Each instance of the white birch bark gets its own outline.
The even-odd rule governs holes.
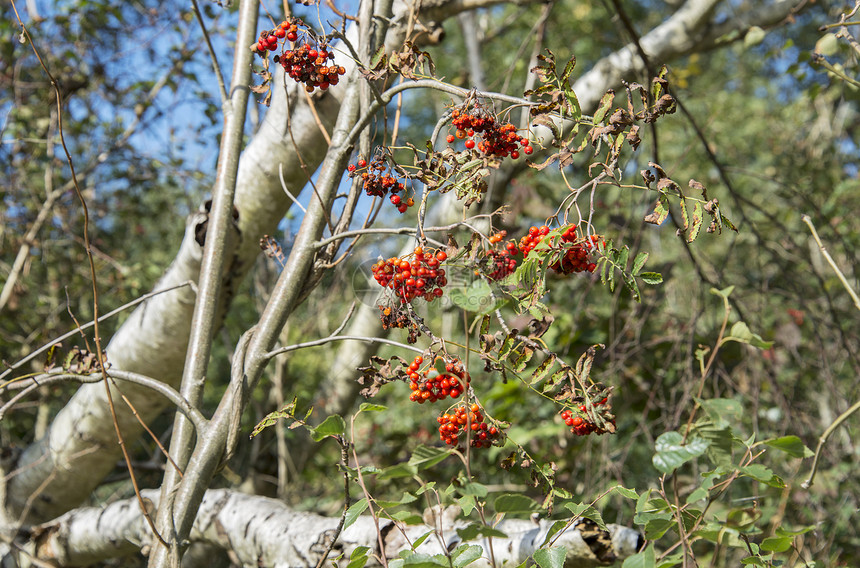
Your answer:
[[[242,566],[280,568],[314,567],[327,551],[340,519],[293,510],[277,500],[219,489],[207,491],[190,534],[190,542],[210,544],[231,552]],[[101,508],[81,508],[35,528],[25,549],[31,556],[61,566],[85,566],[108,559],[146,553],[151,545],[151,534],[134,499],[126,499]],[[567,551],[566,565],[580,567],[607,565],[610,558],[622,559],[634,553],[641,540],[638,532],[618,525],[608,525],[609,532],[605,533],[592,525],[580,525],[560,532],[553,546],[563,546]],[[509,537],[491,539],[496,566],[517,566],[543,544],[554,521],[504,520],[495,527]],[[380,554],[377,527],[371,516],[362,516],[342,532],[329,554],[329,560],[344,554],[338,565],[343,566],[357,547],[368,547],[372,554]],[[379,530],[383,537],[386,558],[390,560],[434,527],[426,525],[395,525],[391,520],[379,519]],[[430,536],[415,551],[422,554],[443,554],[461,545],[461,539],[456,531],[467,523],[442,516],[440,539]],[[484,551],[481,559],[470,565],[479,568],[489,567],[489,543],[485,538],[468,542],[481,546]],[[26,566],[26,554],[7,554],[3,561],[10,562],[17,558],[19,566]],[[157,506],[158,491],[145,491],[143,496]],[[379,565],[371,559],[370,565]]]

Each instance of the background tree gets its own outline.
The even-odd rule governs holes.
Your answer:
[[[616,482],[640,491],[657,485],[649,464],[655,438],[687,422],[700,381],[694,350],[717,342],[722,313],[707,289],[733,284],[732,313],[777,344],[761,357],[727,346],[708,369],[707,395],[744,404],[736,431],[768,439],[795,432],[809,441],[856,397],[856,338],[851,332],[850,301],[828,290],[829,269],[809,263],[809,241],[799,222],[802,211],[819,210],[848,256],[854,250],[855,226],[840,226],[839,209],[851,208],[856,183],[856,97],[844,78],[850,42],[815,29],[838,17],[790,1],[740,6],[690,0],[673,9],[663,4],[507,6],[435,4],[416,12],[405,6],[358,7],[350,41],[356,52],[337,57],[350,79],[314,98],[276,76],[270,106],[258,125],[246,124],[244,107],[253,56],[246,48],[270,22],[259,24],[253,2],[226,9],[208,4],[200,18],[213,31],[213,52],[222,63],[233,57],[220,38],[238,37],[230,88],[211,80],[203,36],[191,12],[98,4],[64,13],[29,14],[28,30],[48,69],[60,79],[65,135],[90,212],[102,311],[141,295],[167,263],[179,234],[170,209],[184,216],[212,183],[213,203],[191,216],[178,254],[155,290],[196,282],[149,298],[110,336],[107,358],[116,374],[137,373],[176,387],[187,400],[214,418],[189,463],[193,435],[181,421],[174,424],[171,455],[186,474],[180,484],[167,466],[162,495],[178,482],[177,508],[158,507],[161,535],[172,544],[189,532],[198,503],[226,447],[241,454],[220,483],[248,484],[300,506],[309,487],[336,511],[343,495],[318,477],[339,454],[308,447],[301,431],[264,433],[249,444],[235,442],[243,423],[229,408],[249,407],[244,428],[296,395],[306,406],[323,393],[340,392],[332,411],[351,414],[356,390],[338,382],[372,353],[330,352],[341,370],[330,373],[315,350],[273,365],[270,394],[238,388],[243,376],[254,386],[276,341],[287,345],[330,334],[346,313],[356,264],[378,252],[352,248],[357,263],[327,267],[343,250],[313,247],[329,220],[339,230],[351,228],[350,206],[329,208],[350,156],[347,133],[376,100],[355,69],[368,68],[383,38],[389,55],[411,40],[447,39],[431,51],[440,75],[455,83],[515,94],[536,85],[528,72],[543,48],[578,57],[574,86],[584,113],[592,115],[607,88],[623,91],[622,78],[648,84],[662,62],[674,63],[669,79],[683,115],[659,122],[623,172],[631,178],[650,161],[671,165],[671,178],[701,180],[743,230],[737,238],[701,239],[691,247],[667,230],[640,224],[655,197],[625,188],[601,188],[593,222],[618,242],[650,250],[667,282],[659,291],[645,290],[642,304],[634,304],[620,286],[608,299],[587,278],[553,283],[550,301],[555,320],[543,340],[572,363],[592,343],[606,343],[600,373],[618,378],[614,409],[622,436],[576,444],[558,437],[561,425],[551,404],[535,412],[516,403],[525,395],[515,383],[498,384],[482,399],[494,401],[494,413],[522,430],[509,437],[529,440],[531,454],[553,456],[560,468],[554,485],[591,500]],[[4,190],[6,239],[12,242],[2,297],[6,361],[17,360],[70,327],[66,309],[80,322],[93,317],[88,264],[80,247],[58,247],[67,240],[81,242],[81,209],[72,196],[69,172],[55,143],[59,116],[41,68],[27,45],[11,42],[20,32],[10,11],[3,67],[10,112],[5,128],[9,186]],[[47,428],[63,393],[40,388],[41,403],[4,419],[4,448],[31,446],[6,454],[5,523],[9,528],[49,521],[85,501],[102,502],[107,491],[129,496],[128,474],[108,478],[121,457],[103,383],[83,386]],[[776,497],[756,495],[777,513],[753,527],[779,539],[778,529],[801,529],[827,517],[830,529],[790,540],[802,558],[839,555],[855,535],[848,520],[854,505],[792,490],[791,484]],[[589,156],[558,174],[505,167],[483,202],[486,213],[507,202],[513,211],[501,222],[510,232],[551,216],[556,203],[589,179]],[[426,139],[452,97],[404,91],[358,143],[358,154],[369,158],[373,145]],[[112,395],[124,444],[146,461],[136,471],[144,485],[158,486],[164,461],[149,437],[130,448],[142,421],[154,420],[167,404],[144,387],[121,386],[135,413]],[[391,464],[413,450],[427,416],[400,411],[396,425],[381,412],[362,463]],[[288,223],[286,267],[260,261],[250,286],[236,294],[259,253],[259,237],[276,232],[283,215],[322,162],[299,225]],[[215,124],[187,117],[212,116],[217,106],[198,97],[194,113],[180,113],[172,100],[203,89],[221,93],[225,118],[216,170],[209,145],[190,151],[173,141]],[[633,510],[618,496],[600,503],[603,513],[629,525]],[[356,315],[348,335],[370,337],[380,333],[378,319]],[[850,469],[855,453],[848,437],[833,444],[831,461]],[[427,322],[455,337],[463,316],[451,311]],[[118,64],[107,57],[148,30],[153,34]],[[745,510],[725,501],[716,513],[731,529]],[[3,379],[42,369],[43,356],[12,369]],[[727,542],[706,553],[685,545],[684,563],[697,552],[722,560]],[[833,84],[804,62],[814,48],[816,65],[829,65]],[[481,484],[527,479],[489,472]],[[262,323],[235,348],[236,340],[256,321],[259,306]],[[215,334],[231,301],[236,305],[221,334]],[[795,461],[779,472],[788,480],[799,475]],[[383,482],[373,482],[372,495],[390,492]],[[170,429],[164,417],[154,424],[156,434]],[[840,480],[838,466],[818,481]],[[682,473],[680,483],[696,479],[696,469]],[[240,158],[245,130],[253,133]],[[326,293],[311,293],[321,281]]]

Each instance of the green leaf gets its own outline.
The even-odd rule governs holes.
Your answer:
[[[759,335],[752,332],[745,322],[737,322],[732,327],[729,333],[729,336],[724,338],[723,341],[735,341],[741,343],[746,343],[761,349],[769,349],[773,346],[773,342],[766,341]]]
[[[522,353],[515,359],[513,367],[514,371],[518,373],[523,371],[534,354],[534,350],[524,345],[522,348]]]
[[[750,565],[766,567],[768,565],[762,560],[756,556],[749,556],[742,559],[741,562],[742,565]]]
[[[622,564],[622,568],[656,568],[656,554],[653,543],[648,545],[645,550],[627,558]]]
[[[479,537],[488,538],[486,537],[503,538],[507,538],[507,535],[501,531],[488,526],[477,523],[471,523],[465,527],[456,529],[456,531],[462,540],[466,541],[473,540]]]
[[[804,445],[800,438],[796,436],[791,435],[763,441],[764,444],[789,454],[791,457],[802,458],[812,457],[814,454],[808,447]]]
[[[652,285],[657,285],[663,283],[663,278],[661,274],[656,272],[644,272],[639,275],[643,281],[647,284]]]
[[[474,495],[464,495],[455,500],[462,510],[463,514],[468,517],[476,507],[476,500]]]
[[[347,568],[363,568],[369,559],[369,553],[370,548],[365,546],[358,546],[352,552]]]
[[[623,276],[623,280],[626,286],[630,291],[633,298],[636,302],[641,302],[640,294],[638,286],[635,281],[634,277],[630,274],[624,273]]]
[[[470,482],[465,484],[457,490],[464,495],[471,495],[479,497],[484,497],[488,494],[488,490],[486,486],[482,484],[473,482]]]
[[[412,477],[417,473],[418,469],[417,466],[406,463],[399,463],[392,466],[387,467],[377,474],[376,478],[381,481],[406,477]]]
[[[690,228],[686,235],[687,242],[692,243],[697,237],[703,223],[704,213],[702,203],[696,200],[694,207],[694,211],[692,215]]]
[[[675,521],[671,519],[658,519],[649,520],[645,525],[644,530],[645,538],[648,540],[656,540],[660,538],[671,528],[675,525]]]
[[[413,553],[407,550],[407,555],[389,563],[389,567],[395,566],[408,566],[412,568],[436,568],[441,566],[449,568],[449,565],[445,556],[441,554],[431,556],[423,553]],[[394,563],[402,560],[402,563]]]
[[[552,495],[561,499],[571,499],[573,496],[571,492],[567,490],[557,486],[552,488]]]
[[[670,473],[685,463],[703,454],[709,446],[708,442],[698,437],[689,437],[686,444],[682,444],[683,438],[679,432],[666,432],[657,438],[655,446],[655,454],[652,459],[653,465],[660,471],[664,473]]]
[[[637,254],[634,260],[631,272],[634,276],[637,275],[646,262],[650,254],[646,252],[641,252]]]
[[[533,557],[537,565],[541,568],[563,568],[567,550],[565,547],[559,546],[546,549],[547,548],[542,548],[534,552]]]
[[[387,410],[387,407],[383,405],[368,403],[365,402],[360,405],[359,412],[375,412]]]
[[[370,68],[376,68],[380,63],[385,64],[385,49],[382,45],[374,54],[371,59],[370,64]]]
[[[499,360],[506,358],[508,354],[514,346],[515,340],[519,332],[515,329],[512,329],[503,341],[503,342],[499,350]]]
[[[379,507],[385,508],[389,508],[394,507],[399,505],[411,503],[417,500],[416,496],[409,492],[404,492],[399,500],[394,501],[390,500],[377,500],[376,502]]]
[[[476,545],[460,544],[451,555],[451,559],[452,565],[456,568],[464,567],[479,559],[483,554],[483,547]]]
[[[398,511],[391,514],[391,517],[396,520],[405,524],[414,526],[423,525],[424,523],[423,517],[411,511]]]
[[[733,291],[734,287],[733,285],[720,290],[715,288],[710,288],[710,293],[721,297],[727,300]]]
[[[544,360],[535,370],[532,374],[529,384],[530,386],[535,384],[544,379],[553,365],[556,359],[555,354],[552,354]]]
[[[683,228],[685,232],[687,231],[690,226],[690,220],[688,210],[687,211],[686,199],[682,197],[679,202],[681,213],[681,217],[683,224]]]
[[[615,94],[613,90],[608,90],[603,96],[600,101],[597,109],[594,114],[593,120],[594,124],[601,123],[606,115],[612,104]]]
[[[563,82],[567,82],[574,69],[576,62],[575,56],[572,56],[567,62],[563,71],[559,79]]]
[[[733,399],[721,398],[713,399],[695,399],[704,409],[714,424],[717,429],[722,429],[735,424],[739,423],[743,415],[743,408],[740,402]]]
[[[297,402],[297,398],[294,398],[291,402],[287,404],[280,410],[269,413],[256,425],[251,434],[251,438],[253,438],[266,428],[278,422],[282,418],[292,418],[294,414]],[[68,367],[70,363],[65,365]]]
[[[657,568],[672,568],[679,565],[683,563],[685,555],[685,552],[681,552],[665,557],[658,563]]]
[[[442,461],[450,455],[451,451],[447,449],[431,447],[419,445],[413,452],[407,464],[417,467],[419,470],[428,468]]]
[[[417,548],[427,540],[431,535],[435,534],[435,530],[429,530],[416,540],[413,544],[413,548]],[[410,551],[402,551],[400,554],[408,553]]]
[[[665,194],[661,194],[655,203],[653,212],[645,216],[644,220],[645,222],[659,226],[665,221],[668,216],[670,211],[668,198]]]
[[[598,511],[591,505],[586,503],[585,503],[566,503],[564,506],[571,512],[574,517],[581,517],[586,518],[594,522],[602,530],[608,530],[602,517]]]
[[[740,470],[743,474],[769,486],[777,488],[782,488],[786,487],[785,483],[781,478],[774,474],[772,470],[760,464],[753,464],[751,465],[740,468]]]
[[[457,306],[469,312],[484,313],[495,310],[505,300],[499,299],[494,299],[491,288],[489,283],[481,279],[472,282],[468,287],[451,289],[448,294],[449,299]]]
[[[610,494],[617,493],[629,499],[637,499],[640,497],[635,490],[626,488],[620,485],[611,488]]]
[[[547,534],[544,539],[540,546],[542,547],[549,543],[556,534],[567,526],[567,520],[556,520],[547,532]]]
[[[625,245],[620,249],[619,254],[617,261],[618,266],[622,270],[626,269],[629,257],[629,252],[630,252],[629,248]]]
[[[498,513],[523,512],[533,512],[540,509],[540,505],[530,498],[524,495],[518,494],[504,494],[499,496],[494,500],[493,505],[494,510]]]
[[[344,419],[339,415],[329,415],[322,423],[316,427],[311,429],[311,436],[313,440],[318,442],[327,437],[341,435],[345,432],[346,427]]]
[[[349,507],[346,513],[343,528],[345,529],[353,524],[358,518],[368,507],[368,502],[366,498],[363,498],[358,501]]]
[[[745,49],[749,49],[758,45],[763,41],[767,34],[767,32],[762,28],[758,26],[753,26],[749,28],[744,36],[743,44]]]
[[[786,537],[770,537],[763,540],[761,544],[761,549],[768,552],[784,552],[790,549],[793,541],[793,537],[784,536]]]

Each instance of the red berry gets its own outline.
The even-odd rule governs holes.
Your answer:
[[[475,146],[475,141],[471,139],[470,139],[465,142],[465,147],[468,149],[473,149]]]
[[[513,159],[518,159],[519,157],[519,152],[515,150],[510,153],[510,157]]]
[[[286,34],[286,38],[291,42],[295,42],[298,38],[297,32],[291,31]]]
[[[447,143],[453,143],[455,140],[455,136],[451,134],[449,134],[446,138]]]
[[[527,155],[531,155],[533,153],[533,149],[532,146],[526,146],[523,148],[523,152]]]
[[[356,167],[356,165],[354,164],[349,164],[348,168],[347,168],[349,172],[351,172],[355,171]]]
[[[436,255],[436,259],[440,262],[444,262],[447,258],[447,253],[444,251],[438,251]]]
[[[362,159],[360,159],[359,161],[358,159],[357,165],[359,168],[363,168],[367,166],[367,164],[366,160]]]

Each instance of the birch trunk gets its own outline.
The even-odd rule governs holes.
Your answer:
[[[277,500],[221,489],[206,492],[190,534],[191,542],[213,545],[230,552],[233,559],[248,567],[296,568],[317,566],[328,550],[340,519],[292,510]],[[108,559],[144,554],[151,547],[151,534],[134,498],[117,502],[102,508],[81,508],[35,528],[26,549],[33,556],[59,566],[85,566]],[[566,566],[581,568],[605,565],[633,554],[641,542],[639,532],[617,525],[609,525],[607,533],[587,521],[560,532],[553,544],[567,549]],[[543,543],[554,521],[504,520],[495,527],[509,538],[492,538],[492,548],[497,566],[515,566],[527,560]],[[380,554],[377,527],[372,517],[362,516],[343,531],[327,557],[329,567],[334,559],[343,555],[336,565],[345,566],[351,554],[359,547],[368,547],[373,555]],[[410,550],[409,543],[439,526],[396,524],[386,519],[379,519],[379,534],[383,535],[384,553],[387,560],[395,559],[401,551]],[[454,520],[447,510],[441,520],[440,539],[429,537],[415,550],[419,553],[433,555],[453,550],[463,542],[456,530],[466,527],[466,522]],[[490,566],[488,540],[468,541],[483,548],[482,558],[469,566],[482,568]],[[158,491],[144,491],[144,497],[157,507]],[[373,559],[368,565],[379,565]]]

